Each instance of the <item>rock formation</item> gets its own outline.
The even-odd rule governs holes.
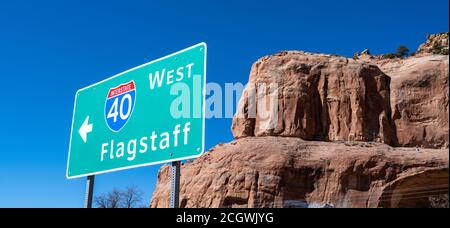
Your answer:
[[[417,51],[418,54],[425,53],[439,54],[448,55],[449,53],[449,33],[447,32],[445,33],[441,33],[428,35],[427,40],[426,42],[419,46],[418,50]]]
[[[391,77],[391,96],[392,118],[395,124],[396,132],[397,144],[401,146],[421,146],[431,148],[448,148],[449,144],[449,55],[422,55],[420,56],[413,56],[405,59],[383,60],[375,61],[381,70]]]
[[[303,139],[332,141],[341,140],[372,141],[380,141],[389,144],[395,144],[395,129],[391,118],[390,95],[390,78],[380,70],[377,66],[358,62],[352,59],[336,56],[290,51],[265,57],[257,61],[252,67],[249,82],[232,124],[232,131],[235,138],[250,136],[282,136],[299,137]],[[265,101],[270,94],[258,91],[258,84],[275,84],[278,90],[277,115],[262,115],[258,102]],[[256,116],[247,112],[252,109],[256,109]],[[250,96],[255,93],[257,98],[253,103]],[[257,90],[253,93],[248,90],[253,89]],[[271,122],[275,124],[267,125]]]
[[[181,188],[180,201],[181,207],[353,207],[431,207],[433,197],[448,194],[448,150],[424,149],[417,152],[415,148],[394,148],[384,144],[371,142],[360,142],[340,143],[313,141],[305,141],[299,138],[277,137],[249,137],[236,140],[230,143],[216,146],[197,160],[181,165]],[[168,207],[170,187],[170,166],[164,165],[158,175],[158,183],[152,197],[151,207]]]
[[[420,47],[414,56],[404,58],[386,59],[366,53],[353,59],[331,55],[315,54],[297,51],[288,51],[261,58],[252,67],[249,80],[232,123],[232,132],[236,139],[229,143],[216,146],[194,161],[185,162],[181,170],[181,207],[448,207],[449,146],[449,83],[449,57],[435,50],[446,50],[442,45],[448,44],[448,33],[428,36],[428,41]],[[167,207],[169,202],[170,176],[169,166],[163,166],[158,175],[158,180],[151,202],[151,207]]]
[[[390,91],[392,114],[392,119],[395,123],[397,144],[399,146],[415,146],[433,148],[448,148],[449,136],[449,65],[448,48],[449,38],[447,33],[429,35],[427,41],[419,47],[416,53],[409,57],[403,58],[386,59],[381,56],[376,56],[360,54],[357,57],[357,61],[363,63],[376,65],[387,75],[391,78]]]

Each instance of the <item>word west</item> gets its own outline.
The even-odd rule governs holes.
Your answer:
[[[132,161],[136,158],[136,154],[139,153],[143,154],[149,151],[165,150],[173,147],[177,147],[181,145],[187,145],[188,143],[191,122],[186,122],[182,130],[180,124],[177,124],[171,132],[163,132],[159,134],[153,131],[150,136],[145,136],[138,139],[131,139],[126,142],[115,142],[113,139],[109,142],[103,143],[101,147],[101,155],[100,160],[103,161],[107,159],[113,160],[114,159],[126,158],[128,161]],[[179,137],[181,131],[183,135],[181,141]]]
[[[194,63],[190,63],[185,66],[181,66],[175,69],[169,69],[163,68],[162,70],[158,70],[153,73],[149,73],[150,89],[150,90],[154,90],[155,86],[159,88],[163,85],[163,81],[166,85],[170,85],[176,82],[178,82],[182,81],[185,77],[190,78],[191,78],[192,70],[193,65],[194,67]]]

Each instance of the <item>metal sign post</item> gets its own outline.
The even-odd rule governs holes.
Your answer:
[[[87,176],[86,187],[85,200],[84,204],[84,208],[92,208],[93,195],[94,189],[94,185],[95,175],[89,175],[91,176]]]
[[[171,169],[171,177],[172,175],[171,182],[170,203],[170,208],[179,208],[179,202],[180,182],[180,161],[174,161],[176,162],[172,162]]]

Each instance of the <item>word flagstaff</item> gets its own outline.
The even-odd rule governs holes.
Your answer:
[[[115,142],[113,139],[109,142],[102,144],[100,161],[103,161],[107,159],[113,160],[114,159],[126,158],[129,161],[133,161],[136,157],[136,153],[144,154],[150,150],[153,151],[164,150],[168,149],[172,147],[177,147],[181,144],[186,146],[188,143],[191,122],[185,122],[183,129],[181,129],[181,124],[176,125],[171,133],[167,132],[163,132],[158,134],[154,131],[148,136],[144,136],[138,139],[131,139],[126,142]],[[180,142],[179,136],[182,131],[183,136]]]

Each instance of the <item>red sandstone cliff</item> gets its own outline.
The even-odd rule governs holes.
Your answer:
[[[253,108],[249,106],[259,106],[258,102],[263,102],[264,98],[249,102],[249,86],[241,99],[237,114],[233,120],[232,129],[235,138],[250,136],[281,136],[298,137],[303,139],[333,141],[343,140],[348,141],[378,141],[390,144],[396,144],[394,125],[391,117],[390,94],[390,78],[374,65],[359,62],[343,57],[292,51],[288,51],[265,57],[257,61],[253,66],[250,74],[249,85],[261,83],[269,84],[276,83],[278,90],[278,115],[261,118],[260,109],[256,108],[256,117],[249,116],[245,111]],[[273,128],[267,128],[268,121],[275,123]],[[260,91],[255,92],[264,96],[269,96]]]
[[[247,85],[232,124],[232,131],[237,140],[213,148],[200,158],[181,167],[181,207],[321,207],[325,206],[346,207],[448,207],[448,182],[449,146],[448,104],[449,92],[448,77],[449,57],[440,53],[448,49],[448,33],[429,36],[429,40],[419,48],[416,55],[401,59],[387,59],[366,54],[357,59],[349,59],[343,57],[294,51],[284,52],[262,58],[253,65]],[[170,182],[169,166],[163,166],[158,175],[158,180],[151,202],[151,207],[167,207]],[[257,115],[264,110],[257,103],[263,101],[274,106],[277,115]],[[277,84],[276,94],[269,88],[258,88],[257,83]],[[256,94],[256,99],[247,99]]]
[[[384,144],[369,142],[335,143],[303,140],[298,138],[276,137],[247,137],[222,145],[216,146],[199,159],[183,165],[181,169],[181,193],[180,197],[181,207],[322,207],[326,206],[341,207],[432,207],[434,198],[448,193],[448,150],[426,149],[417,154],[414,148],[394,148]],[[170,175],[169,166],[163,166],[158,175],[158,183],[153,195],[151,207],[169,207]]]
[[[449,136],[449,55],[418,55],[403,59],[392,60],[388,61],[384,60],[375,61],[381,70],[391,77],[391,96],[392,118],[395,124],[398,144],[402,146],[421,146],[431,148],[448,148]]]

